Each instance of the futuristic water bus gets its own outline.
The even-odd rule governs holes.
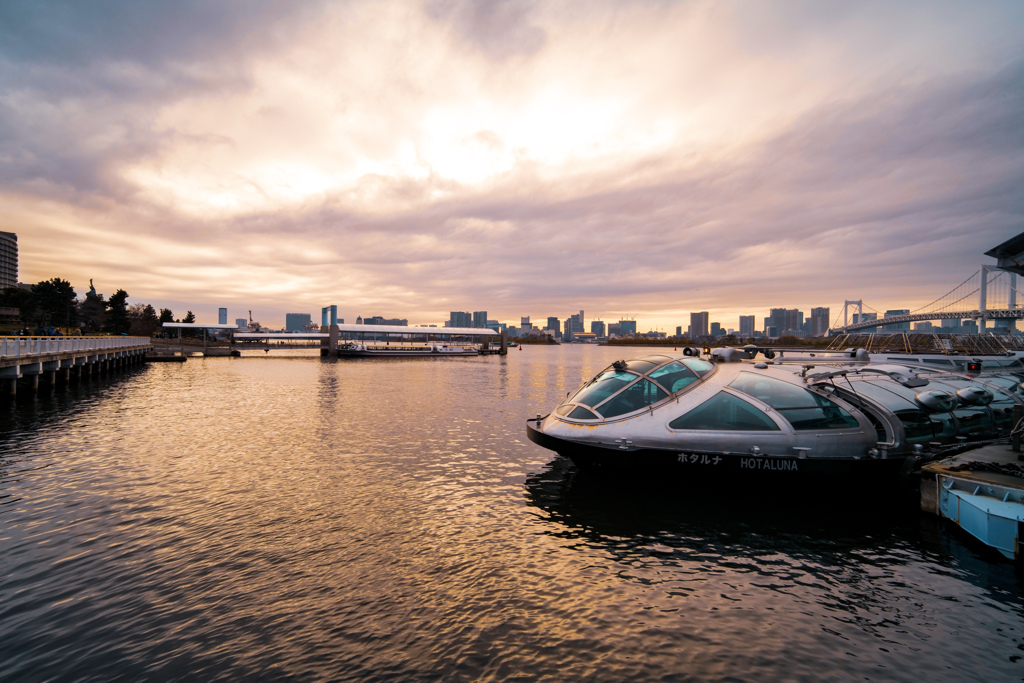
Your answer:
[[[528,420],[528,436],[535,443],[569,457],[582,470],[676,473],[695,480],[715,477],[756,478],[777,482],[824,478],[841,484],[861,479],[894,484],[925,454],[948,444],[982,440],[1010,433],[1015,405],[1024,405],[1016,381],[997,383],[966,376],[892,364],[872,365],[865,350],[813,354],[800,358],[778,358],[770,349],[716,349],[704,360],[689,348],[686,355],[657,354],[616,362],[569,396],[548,415]],[[764,362],[753,362],[759,350],[768,357]]]

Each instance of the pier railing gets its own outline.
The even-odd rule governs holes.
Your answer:
[[[146,337],[46,337],[10,336],[0,338],[0,358],[18,358],[63,353],[82,353],[94,351],[107,351],[150,346],[150,339]]]

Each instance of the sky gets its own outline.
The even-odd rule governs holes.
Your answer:
[[[21,282],[62,277],[83,297],[91,280],[106,297],[123,287],[130,299],[216,323],[218,306],[277,328],[287,312],[318,313],[332,303],[346,320],[379,315],[438,325],[453,311],[487,310],[490,318],[518,324],[519,317],[635,318],[640,330],[686,328],[693,310],[733,328],[739,315],[767,316],[769,308],[830,307],[835,320],[845,300],[861,299],[871,310],[916,309],[943,295],[991,260],[984,252],[1024,230],[1024,2],[773,2],[601,0],[566,2],[177,0],[173,2],[7,0],[0,5],[0,230],[18,233]]]

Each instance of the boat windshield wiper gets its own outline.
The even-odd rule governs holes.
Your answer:
[[[868,366],[856,368],[847,368],[839,370],[804,375],[806,383],[817,384],[822,383],[838,376],[846,376],[851,373],[855,374],[864,373],[874,373],[887,376],[903,386],[910,388],[917,388],[929,385],[929,380],[920,376],[909,368],[893,365],[884,366]]]

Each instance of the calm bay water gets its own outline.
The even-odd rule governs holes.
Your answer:
[[[433,360],[323,360],[314,356],[191,360],[183,365],[160,364],[0,410],[0,680],[672,680],[759,679],[1004,680],[1024,678],[1024,609],[1021,574],[1009,563],[991,560],[953,531],[910,507],[801,505],[788,499],[645,487],[580,478],[570,463],[526,440],[524,418],[549,411],[561,397],[615,359],[645,351],[562,345],[511,350],[509,357]]]

